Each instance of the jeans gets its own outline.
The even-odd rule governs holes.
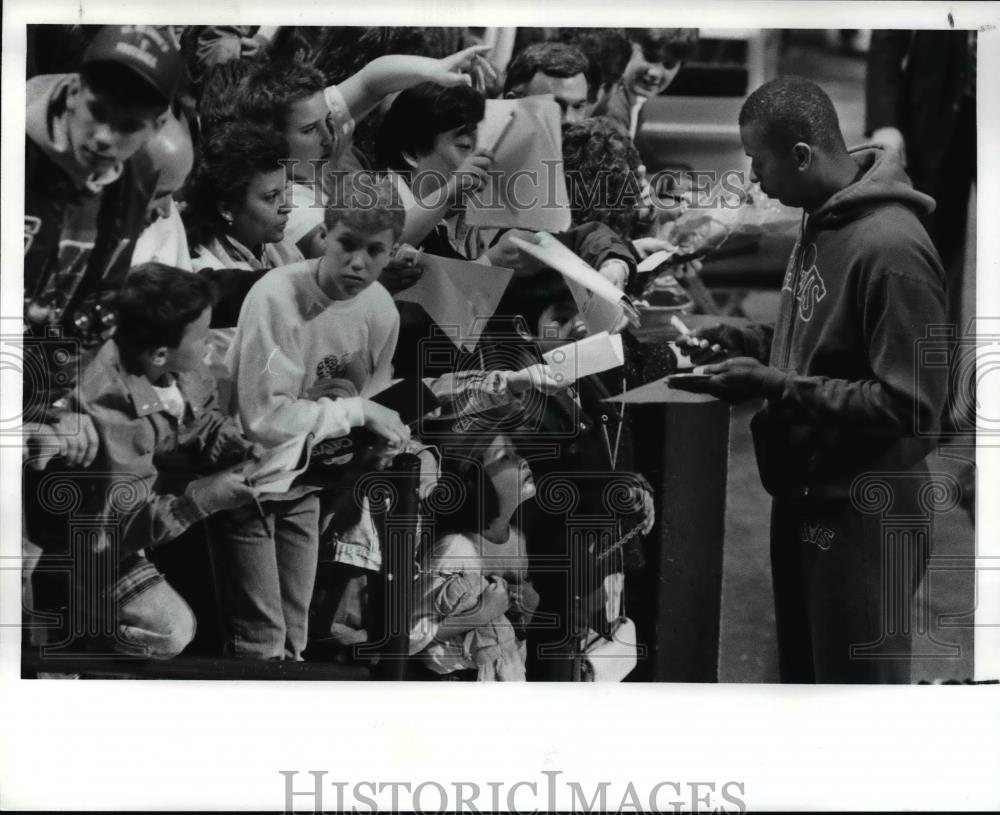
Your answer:
[[[245,658],[301,660],[307,641],[308,611],[316,577],[318,554],[319,494],[311,493],[299,499],[263,502],[260,512],[255,504],[216,514],[210,522],[210,552],[213,572],[223,618],[222,623],[225,655]]]
[[[158,659],[168,659],[178,655],[194,638],[196,627],[195,617],[187,603],[169,584],[150,562],[143,557],[137,557],[115,584],[113,591],[115,617],[111,646],[116,652]]]
[[[142,552],[127,554],[118,561],[116,552],[95,553],[84,547],[74,549],[70,580],[65,581],[65,555],[53,554],[62,567],[47,567],[44,548],[22,538],[22,599],[28,644],[63,650],[62,657],[72,656],[75,648],[82,647],[81,653],[123,654],[154,659],[170,659],[181,653],[193,640],[197,627],[195,615],[189,605]],[[35,597],[34,584],[38,578],[49,578],[39,597]]]

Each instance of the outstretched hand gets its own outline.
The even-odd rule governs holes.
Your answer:
[[[709,379],[671,379],[671,387],[692,392],[708,394],[732,403],[740,402],[752,398],[778,396],[789,376],[778,369],[765,365],[752,357],[736,357],[696,369],[694,373],[707,375]]]
[[[473,73],[481,81],[481,77],[490,76],[495,80],[496,74],[492,67],[482,56],[491,50],[491,46],[482,44],[469,47],[437,61],[438,70],[433,70],[424,79],[449,87],[462,85],[473,86]]]
[[[552,394],[572,384],[570,380],[555,374],[549,365],[542,363],[538,363],[515,372],[509,373],[507,377],[508,388],[513,392],[519,394],[531,388],[545,394]]]
[[[31,468],[42,471],[52,459],[62,456],[65,464],[71,467],[89,467],[96,457],[100,444],[98,435],[92,420],[87,414],[67,412],[62,414],[53,424],[25,425],[25,437],[26,449],[31,459]]]
[[[715,360],[721,356],[742,357],[747,355],[746,343],[741,331],[734,327],[721,324],[715,326],[697,329],[677,339],[677,344],[682,347],[695,365],[699,365]]]

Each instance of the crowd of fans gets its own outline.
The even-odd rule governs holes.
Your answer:
[[[751,172],[743,193],[801,211],[798,240],[784,275],[775,325],[701,326],[671,348],[640,353],[631,300],[651,287],[683,300],[681,263],[713,245],[662,241],[716,222],[697,209],[681,222],[685,189],[648,180],[632,138],[643,125],[644,103],[668,86],[697,40],[693,30],[70,26],[29,28],[24,205],[24,575],[26,630],[33,645],[164,659],[184,653],[219,659],[370,662],[390,640],[405,643],[409,678],[491,680],[621,678],[635,665],[635,635],[623,608],[655,519],[653,490],[637,466],[642,428],[613,396],[663,376],[667,352],[704,368],[669,385],[731,401],[765,400],[751,425],[762,484],[772,496],[771,544],[780,672],[784,682],[907,682],[911,675],[912,634],[890,614],[906,615],[929,560],[930,532],[892,556],[859,486],[874,478],[891,485],[896,516],[918,517],[933,481],[927,464],[951,387],[950,423],[969,417],[944,367],[917,363],[912,352],[951,311],[962,314],[968,200],[974,192],[975,35],[874,37],[869,98],[891,100],[884,118],[869,104],[874,145],[848,149],[832,100],[817,84],[796,77],[775,77],[749,94],[736,122]],[[603,332],[615,363],[587,376],[568,375],[546,351]],[[909,81],[942,91],[942,126],[924,146],[906,117]],[[946,86],[902,56],[945,51],[954,69]],[[933,157],[962,153],[948,191],[934,185]],[[509,183],[531,174],[547,198],[522,207]],[[891,653],[855,656],[856,643],[886,643]],[[391,475],[409,479],[401,493],[372,486]],[[387,516],[405,505],[405,535]],[[398,565],[400,536],[415,579]],[[885,586],[901,601],[886,611]],[[917,190],[902,168],[909,157]]]
[[[693,30],[560,29],[541,42],[517,43],[503,30],[385,28],[36,26],[29,33],[25,184],[25,579],[30,614],[73,605],[85,623],[81,646],[164,659],[191,652],[259,659],[338,658],[368,637],[367,587],[383,561],[369,503],[349,487],[298,481],[279,492],[265,491],[247,474],[278,447],[309,437],[314,456],[345,467],[350,483],[405,453],[421,460],[421,513],[430,532],[411,594],[413,672],[431,678],[563,678],[579,648],[558,645],[594,633],[610,638],[621,615],[621,574],[641,559],[641,537],[655,522],[650,487],[632,467],[630,420],[601,399],[623,385],[621,370],[568,385],[553,376],[538,349],[579,337],[584,330],[566,282],[516,245],[531,232],[467,224],[465,201],[485,186],[496,155],[476,137],[489,98],[549,97],[559,105],[571,227],[555,236],[614,285],[636,294],[638,260],[664,246],[651,235],[650,195],[632,139],[642,102],[666,88],[698,35]],[[445,336],[421,306],[392,298],[417,283],[423,256],[451,258],[515,271],[480,343],[441,362],[422,351],[428,338]],[[567,477],[584,506],[600,507],[609,489],[621,485],[607,540],[595,566],[583,591],[536,565],[569,544],[563,514],[536,501],[531,471]],[[376,398],[399,377],[421,380],[440,403],[436,413],[408,422]],[[79,567],[62,583],[30,565],[68,552]],[[53,476],[73,485],[80,499],[70,513],[56,508]],[[528,466],[521,454],[538,438],[555,439],[555,451]],[[634,339],[625,335],[626,378],[637,381]],[[73,533],[74,513],[90,518],[90,534]]]

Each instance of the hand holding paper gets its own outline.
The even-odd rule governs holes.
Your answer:
[[[509,228],[541,229],[560,231],[570,228],[571,216],[562,162],[560,114],[559,108],[552,96],[536,96],[513,100],[487,99],[484,118],[479,127],[479,143],[489,149],[495,160],[492,168],[496,173],[478,197],[468,202],[466,222],[470,225]]]
[[[621,335],[611,334],[605,331],[577,342],[557,348],[544,354],[543,358],[547,363],[556,379],[567,385],[580,378],[615,368],[624,364],[624,353]]]
[[[248,484],[262,493],[284,493],[290,489],[295,478],[306,470],[313,445],[314,437],[311,433],[304,436],[299,436],[266,450],[260,458],[247,464],[244,468],[242,474]]]
[[[535,233],[516,229],[505,232],[494,245],[487,250],[485,255],[493,266],[513,269],[515,277],[526,277],[534,274],[542,268],[542,264],[534,257],[523,253],[514,240],[535,242]]]
[[[511,242],[523,251],[564,275],[586,324],[591,331],[610,331],[616,327],[622,314],[635,326],[639,326],[639,315],[628,296],[595,270],[550,234],[540,231],[534,237],[532,243],[512,236]],[[602,308],[595,300],[602,301],[613,309]]]
[[[550,234],[539,231],[530,242],[520,238],[511,238],[511,242],[523,251],[535,257],[546,265],[555,269],[571,280],[575,281],[608,302],[616,303],[623,298],[623,292],[606,279]]]
[[[510,373],[507,379],[508,388],[515,393],[519,393],[531,388],[545,394],[551,394],[571,384],[565,376],[556,372],[549,364],[535,364],[519,371]]]

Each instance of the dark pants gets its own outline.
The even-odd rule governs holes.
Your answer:
[[[772,506],[771,553],[781,682],[791,683],[909,683],[912,654],[912,599],[926,569],[931,543],[932,515],[919,491],[929,483],[926,468],[913,474],[873,478],[867,490],[856,490],[851,500],[832,501],[776,498]]]

